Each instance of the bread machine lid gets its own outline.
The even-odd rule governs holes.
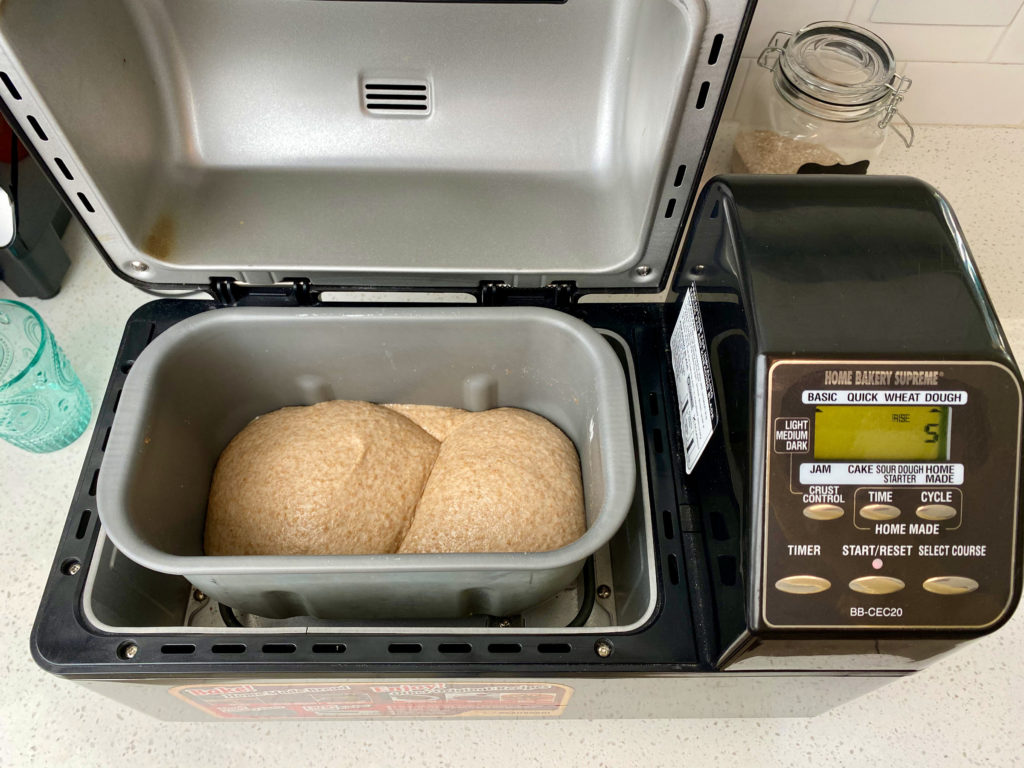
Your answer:
[[[216,278],[263,286],[305,278],[317,287],[458,289],[492,281],[530,289],[568,280],[585,290],[656,289],[667,278],[724,97],[748,7],[740,0],[565,0],[561,2],[387,2],[360,0],[324,3],[271,0],[39,0],[5,4],[0,21],[0,91],[6,108],[112,265],[126,277],[155,287],[208,286]]]

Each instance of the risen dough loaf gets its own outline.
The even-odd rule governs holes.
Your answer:
[[[471,415],[469,411],[450,407],[423,405],[388,404],[386,407],[405,416],[439,441],[444,441],[452,431]]]
[[[413,522],[399,550],[404,553],[513,552],[545,551],[567,545],[585,533],[585,519],[579,460],[572,442],[560,430],[544,418],[520,409],[503,408],[469,414],[445,439],[416,510]]]
[[[207,513],[204,549],[208,555],[342,554],[394,553],[401,542],[439,450],[439,441],[408,419],[388,408],[363,402],[333,401],[310,406],[284,408],[254,420],[233,439],[222,454],[214,472]]]

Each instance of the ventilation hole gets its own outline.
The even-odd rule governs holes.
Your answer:
[[[696,109],[703,109],[706,103],[710,87],[710,83],[708,81],[704,81],[700,87],[696,104]]]
[[[430,108],[430,90],[427,84],[423,82],[391,82],[363,82],[363,107],[370,112],[382,112],[414,114],[427,112]]]
[[[27,119],[39,138],[43,141],[47,141],[48,137],[34,116],[30,115],[26,117]]]
[[[81,514],[75,535],[75,539],[83,539],[87,530],[92,514],[91,510],[85,509]]]
[[[107,427],[101,446],[101,451],[105,452],[109,439],[111,431],[111,427]]]
[[[89,496],[95,497],[96,493],[99,473],[99,467],[94,472],[89,488]]]
[[[74,178],[70,171],[64,162],[61,158],[55,158],[54,160],[55,164],[61,172],[66,179],[70,181],[74,179]]]
[[[191,654],[195,652],[197,646],[190,644],[166,644],[161,647],[161,653],[171,655],[182,655]]]
[[[438,651],[443,654],[466,654],[472,652],[472,646],[468,643],[443,643],[438,646]]]
[[[663,510],[662,517],[663,515],[663,527],[665,538],[670,540],[674,538],[674,527],[672,521],[670,510]]]
[[[422,652],[422,645],[418,643],[391,643],[388,647],[388,652],[394,654],[416,654]]]
[[[488,646],[488,652],[496,654],[513,654],[521,652],[522,648],[521,644],[517,643],[494,643],[489,645]]]
[[[668,568],[670,583],[677,586],[679,582],[679,576],[678,561],[675,554],[669,554],[668,559]]]
[[[0,78],[15,100],[21,100],[21,96],[6,72],[0,72]]]
[[[651,415],[656,416],[659,414],[659,406],[657,393],[651,391],[648,396],[649,406],[649,410]]]
[[[291,643],[269,643],[263,645],[262,650],[263,653],[272,654],[288,654],[296,652],[296,646]]]
[[[61,563],[60,570],[64,575],[75,575],[81,570],[81,562],[76,558],[68,558]]]
[[[665,213],[665,219],[671,219],[674,213],[675,208],[676,204],[676,199],[670,199],[667,205]]]
[[[721,50],[724,39],[723,34],[719,33],[713,39],[711,49],[709,54],[708,63],[710,65],[714,65],[717,63]]]
[[[395,94],[390,93],[386,94],[367,94],[367,100],[374,101],[382,100],[387,102],[408,101],[412,101],[425,102],[427,98],[426,94]],[[374,106],[371,102],[370,107]]]
[[[653,440],[655,452],[659,454],[663,452],[663,441],[661,431],[658,429],[654,429],[652,433]]]
[[[686,170],[686,165],[680,165],[677,170],[676,175],[674,181],[674,187],[681,187],[685,174]]]
[[[540,643],[537,649],[540,653],[549,654],[561,654],[570,653],[572,650],[572,646],[567,643]]]
[[[715,540],[724,541],[729,539],[728,529],[725,518],[720,512],[712,511],[710,517],[712,535]]]
[[[214,654],[240,654],[246,652],[246,645],[239,643],[227,643],[223,644],[214,644],[211,649]]]
[[[152,341],[156,334],[157,327],[155,323],[150,323],[149,332],[146,341],[147,345]]]
[[[112,413],[116,413],[119,403],[120,398],[123,390],[119,390],[115,396],[115,397],[112,409]]]
[[[720,203],[717,199],[714,204],[711,212],[708,218],[714,219],[718,217],[719,213],[719,207]]]
[[[83,193],[79,192],[77,196],[87,211],[94,214],[95,210],[91,203],[88,199]]]
[[[312,649],[314,654],[342,654],[346,652],[346,645],[337,643],[318,643],[313,645]]]
[[[398,110],[421,111],[427,111],[427,105],[423,104],[407,104],[385,103],[369,103],[366,108],[374,111],[379,110]]]
[[[364,86],[367,91],[426,91],[428,86],[421,84],[412,84],[408,85],[402,84],[384,84],[376,83],[372,84],[368,83]]]
[[[722,583],[727,586],[734,586],[737,582],[737,563],[736,558],[730,555],[718,555],[719,576]]]

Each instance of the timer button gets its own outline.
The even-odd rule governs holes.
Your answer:
[[[915,514],[922,519],[932,521],[945,521],[955,518],[959,511],[953,506],[941,504],[926,504],[917,507]]]
[[[865,594],[880,595],[890,594],[901,590],[905,588],[905,584],[902,580],[891,577],[873,575],[853,579],[849,584],[850,589],[857,592]]]
[[[809,519],[823,521],[838,519],[844,515],[844,511],[843,507],[833,504],[825,503],[814,503],[803,508],[803,515]]]
[[[832,584],[826,579],[821,577],[810,575],[795,575],[779,579],[775,584],[776,589],[786,593],[802,595],[819,593],[829,589]]]
[[[956,595],[969,593],[974,591],[979,588],[979,583],[972,579],[966,577],[952,576],[940,576],[926,579],[922,585],[924,589],[935,594],[942,595]]]
[[[898,518],[902,511],[897,507],[890,504],[883,504],[877,503],[866,505],[860,508],[859,512],[860,516],[868,520],[877,521],[888,521]]]

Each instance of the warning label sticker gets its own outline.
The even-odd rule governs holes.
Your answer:
[[[172,694],[214,717],[245,720],[262,719],[328,718],[370,719],[391,717],[408,718],[522,717],[556,717],[562,714],[572,695],[572,687],[550,683],[516,682],[457,683],[453,682],[282,683],[278,682],[223,685],[184,685],[171,689]]]
[[[710,440],[718,420],[709,357],[695,286],[691,284],[683,299],[680,314],[670,339],[670,348],[678,398],[683,442],[686,473],[690,474]]]

